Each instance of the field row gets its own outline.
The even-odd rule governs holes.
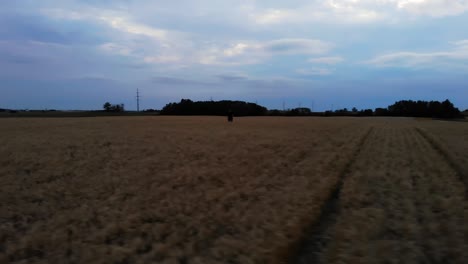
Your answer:
[[[383,124],[373,131],[359,156],[351,168],[351,172],[346,178],[339,200],[339,213],[333,226],[327,232],[327,247],[322,250],[320,257],[321,263],[465,263],[468,259],[468,203],[465,196],[466,188],[458,173],[432,143],[425,138],[413,123],[398,123]]]

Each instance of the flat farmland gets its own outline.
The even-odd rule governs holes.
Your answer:
[[[98,118],[38,118],[0,119],[0,263],[397,263],[466,263],[468,259],[468,211],[466,169],[468,143],[466,133],[468,124],[406,118],[305,118],[255,117],[236,118],[234,123],[227,123],[224,117],[102,117]]]

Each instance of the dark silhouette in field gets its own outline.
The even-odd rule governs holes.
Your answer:
[[[233,113],[230,109],[228,112],[228,117],[227,115],[228,121],[229,122],[233,122]]]

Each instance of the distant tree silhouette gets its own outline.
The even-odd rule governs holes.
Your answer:
[[[376,108],[374,112],[375,115],[378,116],[388,116],[389,114],[389,113],[388,109],[384,108]]]
[[[160,111],[155,109],[149,108],[151,109],[144,109],[143,112],[158,112]]]
[[[110,102],[106,102],[103,106],[103,108],[104,110],[109,112],[110,111],[112,106]]]
[[[280,116],[284,115],[283,111],[276,109],[272,109],[274,110],[269,110],[268,113],[268,115],[273,116]]]
[[[264,107],[253,103],[249,103],[241,101],[230,101],[226,100],[220,101],[201,101],[195,102],[189,99],[183,99],[177,103],[169,103],[161,110],[160,114],[165,115],[214,115],[225,116],[229,110],[233,111],[237,116],[260,116],[264,115],[283,116],[311,116],[315,115],[328,116],[407,116],[422,117],[445,118],[454,118],[462,116],[459,110],[448,100],[440,102],[436,101],[418,101],[406,100],[398,101],[386,108],[376,108],[374,112],[372,109],[366,109],[358,110],[355,106],[350,110],[345,108],[334,111],[327,111],[320,113],[316,112],[312,113],[310,109],[302,107],[286,110],[280,110],[274,109],[269,111]]]
[[[299,107],[297,108],[291,109],[285,112],[285,115],[288,116],[307,116],[311,114],[311,109],[309,108],[303,107]]]
[[[338,109],[334,111],[334,115],[345,116],[353,115],[353,112],[348,111],[348,109],[346,108],[342,108],[344,109]],[[357,109],[356,110],[357,112]]]
[[[424,117],[447,118],[455,118],[460,116],[460,112],[448,99],[442,102],[434,101],[420,101],[405,100],[399,101],[388,107],[388,115],[395,116],[405,116]]]
[[[109,112],[123,112],[125,111],[124,104],[112,104],[108,102],[106,102],[103,106],[104,111]]]
[[[371,109],[367,109],[359,111],[358,115],[363,116],[372,116],[373,114],[373,110]]]
[[[225,116],[228,111],[230,110],[238,116],[261,116],[267,114],[267,109],[264,107],[253,103],[249,103],[241,101],[231,101],[227,100],[219,101],[199,101],[195,102],[189,99],[183,99],[178,103],[170,103],[165,106],[161,111],[161,115],[214,115]]]

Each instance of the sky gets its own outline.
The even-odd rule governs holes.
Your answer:
[[[136,109],[136,90],[141,91],[140,109],[159,109],[170,102],[177,102],[184,98],[195,100],[241,100],[254,102],[272,109],[308,107],[318,111],[355,107],[359,109],[385,107],[399,100],[450,100],[461,110],[468,109],[468,0],[269,0],[173,0],[169,1],[123,0],[1,0],[0,5],[0,108],[23,109],[101,109],[104,102],[124,103],[128,110]]]

